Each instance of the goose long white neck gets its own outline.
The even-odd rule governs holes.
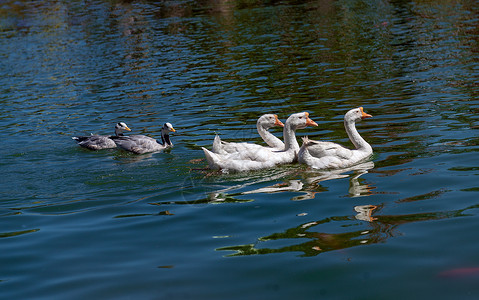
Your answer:
[[[278,148],[283,146],[283,142],[278,138],[275,136],[264,127],[259,124],[257,124],[257,130],[259,134],[262,138],[270,147],[274,148]]]
[[[298,152],[300,148],[295,135],[296,127],[295,127],[291,124],[287,120],[283,130],[284,142],[285,146],[284,151],[292,150],[296,152]]]
[[[353,120],[349,120],[345,119],[344,122],[345,129],[347,133],[349,138],[356,148],[357,150],[372,151],[372,147],[361,137],[356,128],[356,122]]]

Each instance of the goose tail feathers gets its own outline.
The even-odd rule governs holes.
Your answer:
[[[220,153],[222,148],[222,142],[220,137],[216,133],[214,140],[212,148],[212,152],[215,153]]]
[[[213,169],[220,169],[220,167],[219,165],[221,160],[220,159],[216,154],[210,151],[203,147],[202,146],[202,150],[203,150],[207,161],[210,168]]]
[[[309,139],[309,137],[307,136],[304,137],[302,137],[303,142],[302,147],[313,146],[311,145],[317,144],[320,142],[313,140]]]
[[[301,146],[310,146],[308,145],[312,144],[312,140],[310,140],[308,136],[304,136],[303,138],[302,136],[303,145]]]

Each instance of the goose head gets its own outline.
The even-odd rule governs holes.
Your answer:
[[[297,113],[293,114],[287,119],[286,124],[291,127],[290,128],[294,130],[299,129],[303,129],[307,127],[308,126],[318,126],[318,124],[314,121],[309,118],[309,113],[307,112],[300,112],[302,113]]]
[[[355,122],[360,121],[367,118],[371,118],[373,116],[364,112],[363,107],[358,107],[360,108],[356,108],[349,111],[345,114],[344,119],[347,122]]]
[[[124,122],[120,122],[115,125],[115,135],[120,136],[125,131],[131,131],[131,130]]]
[[[165,145],[173,146],[173,145],[169,137],[169,133],[172,132],[176,132],[176,131],[171,124],[172,123],[166,123],[164,124],[161,130],[161,136],[163,144]]]
[[[262,127],[266,129],[276,126],[284,127],[284,124],[279,120],[277,115],[273,114],[265,114],[258,119],[257,124],[257,125]]]

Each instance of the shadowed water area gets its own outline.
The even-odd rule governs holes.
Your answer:
[[[475,233],[479,225],[479,162],[478,158],[479,100],[479,5],[474,1],[168,1],[1,1],[0,6],[0,134],[2,142],[0,168],[0,299],[337,299],[476,298],[479,294],[479,243]],[[298,130],[297,137],[336,142],[352,148],[343,126],[343,116],[349,109],[361,106],[374,117],[356,124],[359,132],[375,149],[371,162],[340,171],[318,171],[296,163],[260,171],[227,174],[209,170],[201,147],[210,149],[216,133],[225,141],[246,141],[265,145],[256,131],[256,121],[263,113],[275,113],[284,122],[291,113],[306,111],[319,126]],[[173,149],[139,156],[116,149],[92,151],[79,147],[70,137],[92,133],[112,134],[116,123],[123,121],[133,130],[125,134],[145,134],[159,139],[162,125],[169,121],[177,131],[171,135]],[[270,131],[282,138],[280,127]]]

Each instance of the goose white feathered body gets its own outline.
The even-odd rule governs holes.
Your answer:
[[[73,137],[71,138],[76,141],[79,146],[92,150],[97,150],[108,149],[117,147],[113,139],[123,135],[123,131],[132,131],[124,122],[120,122],[115,125],[115,136],[96,135]]]
[[[144,135],[134,135],[119,137],[113,139],[117,146],[127,151],[137,154],[141,154],[161,151],[165,149],[174,146],[169,137],[169,132],[175,132],[175,130],[170,123],[165,123],[161,130],[161,134],[162,144],[155,139]]]
[[[372,148],[359,134],[355,126],[356,122],[372,116],[364,112],[362,107],[350,110],[345,114],[344,121],[345,128],[349,138],[354,145],[356,149],[349,149],[335,143],[310,140],[309,138],[303,138],[303,143],[298,154],[298,161],[316,169],[337,169],[346,168],[365,161],[371,156],[373,152]]]
[[[283,150],[285,145],[281,140],[268,131],[271,127],[278,126],[284,127],[284,124],[278,119],[277,115],[271,114],[265,114],[260,117],[257,122],[257,130],[260,135],[270,148],[277,150]],[[225,155],[225,154],[238,152],[248,150],[246,149],[257,150],[261,149],[261,145],[243,142],[239,143],[222,141],[218,135],[216,135],[213,144],[211,152]]]
[[[299,145],[296,140],[295,131],[306,127],[309,125],[317,126],[317,124],[309,118],[309,114],[307,112],[292,114],[285,123],[283,132],[284,134],[284,142],[285,146],[283,150],[277,150],[265,147],[245,149],[237,152],[226,154],[216,154],[202,147],[210,168],[215,169],[219,169],[233,171],[241,171],[256,170],[270,168],[276,165],[281,164],[290,163],[296,160],[299,149]]]

